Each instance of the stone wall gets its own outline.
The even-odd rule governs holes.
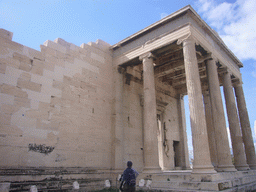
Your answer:
[[[133,160],[134,166],[138,171],[142,171],[144,167],[143,158],[143,134],[144,130],[143,123],[143,92],[142,69],[142,64],[134,67],[127,67],[124,74],[123,93],[123,113],[124,139],[124,165],[129,160]],[[160,129],[163,129],[158,131],[159,146],[160,154],[159,152],[160,160],[160,165],[163,169],[168,170],[175,170],[174,157],[173,141],[180,141],[180,125],[178,109],[177,102],[177,95],[176,90],[169,86],[162,83],[156,79],[155,82],[156,82],[157,100],[158,105],[157,109],[159,114],[161,114],[161,118],[162,124]],[[167,143],[166,141],[167,146],[163,148],[163,142],[164,134],[166,135]],[[163,124],[165,124],[166,132],[164,133]]]
[[[139,171],[142,171],[144,166],[143,161],[143,111],[142,96],[143,92],[142,85],[142,80],[140,83],[135,81],[130,81],[129,83],[126,81],[127,77],[125,77],[124,85],[123,102],[123,114],[124,136],[124,155],[125,153],[124,162],[124,166],[128,160],[133,160],[134,168]],[[135,77],[141,78],[137,72],[140,70],[136,67],[132,68],[128,67],[127,69],[127,73],[131,74]]]
[[[116,97],[115,76],[120,73],[112,63],[112,53],[109,49],[110,45],[100,40],[95,43],[83,44],[79,47],[59,38],[54,41],[47,40],[41,47],[41,51],[35,50],[12,41],[12,33],[0,28],[0,146],[0,153],[5,155],[0,156],[0,182],[9,182],[13,191],[27,188],[31,185],[39,185],[40,189],[47,188],[51,185],[70,188],[75,180],[91,189],[96,186],[100,188],[104,187],[104,181],[110,179],[113,185],[119,173],[112,172],[114,155],[122,159],[124,169],[128,160],[132,160],[135,168],[140,172],[144,169],[143,150],[143,81],[142,64],[131,67],[127,66],[122,73],[123,77],[122,90],[122,123],[124,136],[123,143],[123,154],[113,154],[113,144],[116,139],[113,133],[115,129],[115,103],[121,99]],[[162,115],[162,124],[165,123],[168,150],[162,152],[162,167],[168,170],[175,169],[174,160],[173,141],[180,141],[180,126],[177,95],[176,90],[156,80],[156,85],[158,109]],[[159,145],[163,145],[163,140],[160,140]],[[164,131],[160,131],[163,139]]]
[[[41,51],[32,49],[12,41],[12,33],[1,28],[0,33],[0,133],[0,154],[1,152],[0,163],[1,167],[79,167],[110,168],[111,150],[111,115],[112,93],[112,54],[109,50],[110,45],[100,40],[95,43],[83,44],[79,47],[73,44],[67,42],[59,38],[54,41],[46,41],[41,47]]]

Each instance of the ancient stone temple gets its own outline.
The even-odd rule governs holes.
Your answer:
[[[59,38],[54,41],[47,40],[41,47],[41,52],[12,41],[12,33],[3,29],[0,30],[0,147],[0,190],[5,191],[25,191],[32,190],[45,191],[81,189],[88,190],[102,189],[106,187],[118,187],[117,179],[124,169],[128,160],[133,161],[134,167],[140,174],[137,180],[137,189],[209,191],[251,191],[256,189],[256,163],[255,150],[243,90],[240,69],[243,65],[224,43],[215,31],[210,28],[189,5],[112,46],[100,40],[95,43],[82,44],[80,47]],[[184,95],[188,95],[194,155],[193,168],[189,164],[184,103]],[[226,127],[230,129],[234,159],[234,165],[232,161]],[[226,125],[224,106],[226,108],[229,125]],[[222,99],[220,90],[223,86],[225,103]]]

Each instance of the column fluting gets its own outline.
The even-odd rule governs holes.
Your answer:
[[[244,95],[243,88],[241,83],[239,83],[234,86],[237,103],[238,110],[239,114],[240,123],[242,131],[242,135],[245,148],[246,157],[247,159],[247,163],[251,169],[256,169],[256,162],[255,149],[252,135],[252,131],[250,125],[249,117],[247,109]]]
[[[211,163],[209,148],[207,132],[205,116],[202,94],[198,65],[196,56],[195,43],[194,39],[191,37],[186,38],[188,39],[183,40],[183,50],[185,70],[186,78],[186,82],[189,101],[190,117],[191,122],[192,138],[194,154],[193,170],[192,173],[216,173]]]
[[[233,151],[235,163],[235,168],[238,170],[247,170],[250,168],[249,167],[246,161],[245,151],[243,143],[242,135],[240,126],[237,112],[236,103],[234,95],[233,88],[231,81],[231,75],[229,71],[227,71],[227,72],[223,74],[223,85],[224,93],[226,104],[228,119],[231,138]]]
[[[151,53],[147,53],[141,56],[140,55],[140,60],[142,60],[143,68],[143,81],[144,103],[144,115],[143,113],[144,119],[144,172],[157,172],[161,171],[161,169],[159,165],[158,142],[157,137],[157,128],[158,130],[157,124],[156,101],[156,96],[154,75],[153,56]]]
[[[211,110],[212,114],[213,126],[215,136],[216,152],[217,160],[217,165],[216,170],[219,171],[237,171],[232,163],[231,155],[230,151],[227,131],[226,126],[225,114],[224,112],[223,103],[221,95],[218,76],[216,63],[213,59],[211,60],[207,60],[206,63],[206,67],[209,87],[209,91],[211,103]]]

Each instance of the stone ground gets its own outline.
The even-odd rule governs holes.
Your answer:
[[[119,192],[119,189],[111,188],[107,189],[105,189],[93,191],[91,192]],[[86,190],[81,190],[83,189],[79,190],[76,190],[78,191],[74,190],[73,190],[69,192],[86,192]],[[143,190],[136,190],[136,192],[143,192]],[[154,190],[147,190],[147,192],[152,192],[156,190]],[[162,191],[157,191],[160,192]]]

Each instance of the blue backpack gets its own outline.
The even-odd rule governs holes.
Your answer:
[[[136,184],[136,178],[135,173],[133,169],[128,169],[126,170],[128,175],[127,174],[128,178],[126,179],[126,183],[131,186],[135,186]]]

